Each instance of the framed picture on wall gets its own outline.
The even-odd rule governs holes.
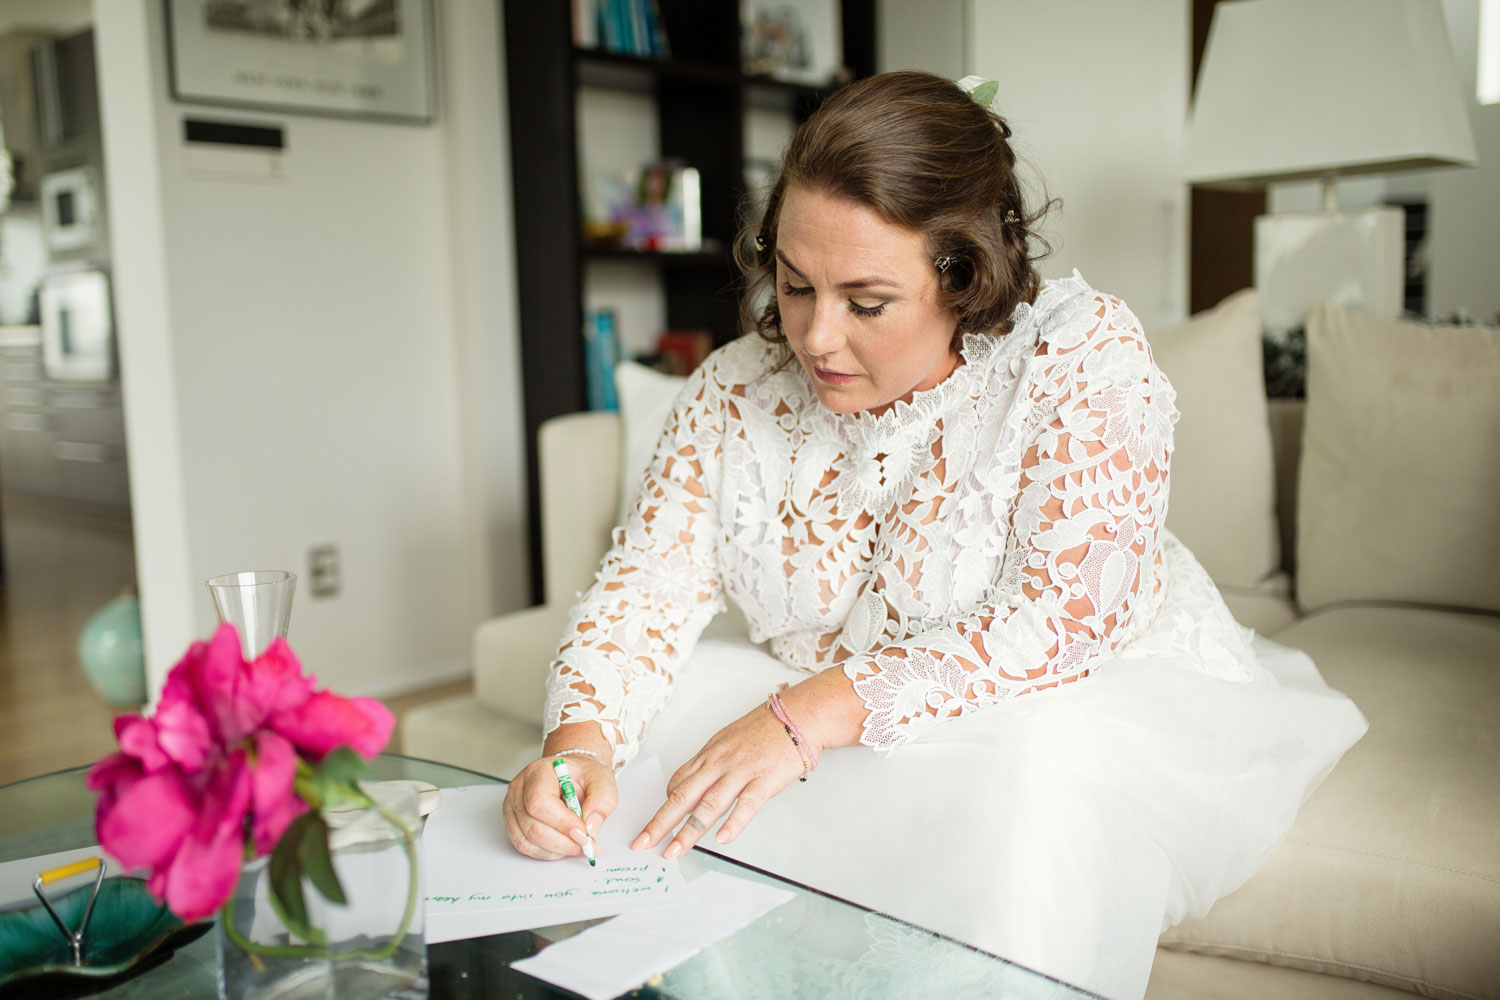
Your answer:
[[[176,100],[292,112],[413,122],[432,120],[434,97],[430,0],[165,0],[172,97]]]

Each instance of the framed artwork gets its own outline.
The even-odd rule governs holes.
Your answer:
[[[840,7],[837,0],[741,0],[742,67],[746,73],[768,75],[775,78],[817,87],[826,85],[838,75],[843,63]]]
[[[172,97],[176,100],[290,112],[412,122],[430,122],[434,113],[431,0],[165,0]]]

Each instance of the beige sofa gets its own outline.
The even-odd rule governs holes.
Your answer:
[[[1306,802],[1292,831],[1250,880],[1207,913],[1162,935],[1148,999],[1306,997],[1500,997],[1500,330],[1434,328],[1377,320],[1325,305],[1309,316],[1309,401],[1267,403],[1260,385],[1259,301],[1248,291],[1179,327],[1150,336],[1157,356],[1179,391],[1170,527],[1195,550],[1244,624],[1310,654],[1331,686],[1350,695],[1369,719],[1369,731]],[[622,464],[631,480],[668,386],[622,384],[622,415],[591,413],[558,418],[541,429],[547,604],[486,622],[474,634],[474,694],[412,710],[400,723],[405,751],[507,776],[538,752],[545,671],[572,598],[590,579],[617,515]]]

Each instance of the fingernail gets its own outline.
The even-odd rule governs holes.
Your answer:
[[[642,832],[631,845],[631,849],[638,851],[644,849],[648,844],[649,840],[647,832]]]
[[[596,835],[602,823],[601,817],[597,814],[591,814],[588,820],[587,827],[590,835]]]
[[[572,839],[581,846],[585,843],[588,838],[584,832],[576,829],[573,829],[569,832]]]
[[[668,846],[664,854],[664,858],[668,860],[676,859],[682,852],[682,847],[678,842],[674,842]]]

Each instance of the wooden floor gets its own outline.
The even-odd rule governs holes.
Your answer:
[[[135,585],[134,547],[128,518],[86,514],[7,496],[3,502],[4,575],[0,580],[0,784],[94,761],[115,748],[112,726],[114,712],[93,692],[77,660],[77,641],[84,624],[106,603]],[[467,680],[385,700],[398,717],[415,705],[469,691]]]

